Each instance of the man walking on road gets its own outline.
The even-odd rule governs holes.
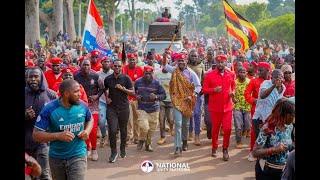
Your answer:
[[[37,119],[33,133],[33,138],[39,142],[50,142],[49,159],[50,167],[53,179],[66,180],[84,180],[87,167],[86,147],[85,140],[88,138],[93,125],[93,119],[90,111],[86,105],[81,101],[79,101],[80,95],[80,88],[79,83],[74,80],[64,80],[60,86],[59,90],[62,96],[58,99],[51,102],[44,107]]]

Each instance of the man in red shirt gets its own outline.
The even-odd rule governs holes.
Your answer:
[[[74,80],[74,78],[72,70],[69,68],[65,68],[61,71],[62,73],[62,79],[65,80],[70,79]],[[85,102],[86,105],[88,105],[88,98],[84,89],[82,85],[80,84],[79,83],[80,87],[80,99]],[[57,91],[58,96],[60,97],[61,95],[59,91],[60,84],[63,82],[57,82],[53,87],[53,89],[56,93]]]
[[[58,82],[62,82],[62,76],[61,69],[62,59],[57,57],[53,57],[55,58],[51,58],[50,61],[52,69],[51,70],[47,70],[44,74],[48,83],[48,87],[51,89],[53,89],[53,86]]]
[[[72,73],[74,73],[80,69],[80,67],[76,65],[75,65],[72,63],[71,54],[67,53],[62,53],[64,54],[60,57],[63,59],[63,64],[64,68],[68,68],[70,69]]]
[[[244,93],[245,100],[251,105],[251,117],[252,117],[255,111],[256,103],[257,102],[260,85],[261,85],[263,81],[269,79],[270,72],[271,70],[271,66],[269,63],[265,62],[259,62],[257,66],[258,70],[258,77],[251,79]],[[248,158],[249,161],[254,161],[254,159],[252,155],[253,146],[255,142],[256,138],[254,132],[253,126],[251,126],[251,132],[250,137],[251,135],[250,144],[250,152]]]
[[[137,120],[138,117],[137,112],[137,99],[133,96],[128,96],[130,107],[129,105],[130,112],[127,131],[128,136],[127,139],[131,139],[136,144],[138,143],[139,133],[139,128]],[[130,78],[134,87],[134,82],[139,78],[143,76],[144,73],[142,67],[140,67],[136,65],[137,61],[137,54],[133,53],[128,53],[127,55],[128,61],[129,63],[123,67],[122,72],[122,74],[128,75]]]
[[[101,59],[99,58],[100,52],[96,50],[92,50],[90,54],[91,54],[90,60],[91,64],[91,69],[97,72],[99,72],[101,69],[102,68]]]
[[[225,68],[227,59],[227,55],[218,55],[216,58],[217,68],[209,72],[205,75],[202,89],[204,94],[208,94],[209,98],[208,109],[211,115],[212,127],[213,125],[212,134],[212,156],[216,157],[218,145],[218,136],[221,125],[224,133],[223,138],[223,160],[227,162],[229,158],[228,151],[229,143],[231,132],[232,115],[233,105],[232,98],[234,97],[235,85],[235,74]]]

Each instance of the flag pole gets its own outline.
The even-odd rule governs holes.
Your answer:
[[[226,33],[228,38],[228,42],[230,50],[229,49],[231,64],[231,71],[234,71],[233,61],[232,54],[232,44],[230,42],[230,36],[228,32],[227,26],[227,22],[226,17],[225,10],[224,8],[225,23]],[[225,0],[220,1],[222,2],[223,9],[224,7],[223,1],[224,1]]]
[[[83,33],[81,38],[82,42],[81,44],[82,46],[82,50],[80,52],[80,56],[82,56],[83,46],[84,48],[83,43],[84,45],[84,40],[85,30],[83,30]],[[86,24],[89,12],[89,11],[91,4],[91,0],[87,0],[89,1],[87,11],[85,23]],[[85,29],[85,26],[84,27]]]

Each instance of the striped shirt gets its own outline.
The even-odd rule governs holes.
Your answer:
[[[253,119],[260,119],[264,122],[271,113],[273,108],[278,100],[282,98],[284,93],[286,89],[284,85],[282,85],[283,87],[283,89],[281,93],[278,92],[277,88],[274,88],[270,94],[265,99],[261,99],[261,97],[260,97],[262,93],[263,92],[273,86],[272,80],[265,80],[261,85],[259,91],[259,95],[256,106],[254,116],[253,114]]]

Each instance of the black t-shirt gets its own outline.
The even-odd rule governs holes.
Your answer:
[[[74,78],[78,83],[82,85],[88,97],[93,95],[97,95],[99,91],[99,86],[98,82],[99,76],[98,74],[94,72],[90,72],[88,76],[89,77],[84,77],[80,71],[74,76]]]
[[[122,74],[119,75],[117,79],[115,78],[114,74],[110,74],[112,75],[106,77],[104,81],[105,90],[109,90],[109,94],[108,96],[112,101],[111,103],[107,105],[109,109],[109,107],[110,107],[116,110],[121,110],[128,109],[129,107],[128,95],[124,92],[120,90],[115,88],[116,84],[120,84],[121,85],[127,89],[132,89],[133,87],[132,82],[129,76]]]

